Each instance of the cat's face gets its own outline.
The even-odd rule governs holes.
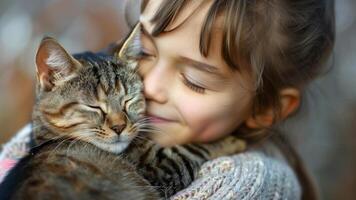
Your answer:
[[[91,143],[104,150],[116,153],[123,151],[135,136],[144,123],[142,117],[145,111],[145,101],[142,92],[143,85],[140,78],[130,66],[126,66],[126,62],[119,63],[111,62],[108,58],[89,53],[79,54],[73,57],[68,54],[54,39],[46,38],[42,42],[38,51],[36,60],[39,84],[37,89],[37,103],[34,112],[34,120],[37,124],[41,124],[53,133],[48,133],[36,131],[42,134],[35,136],[37,140],[47,140],[57,138],[71,138],[75,140],[81,140]]]

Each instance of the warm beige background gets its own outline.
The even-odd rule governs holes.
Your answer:
[[[123,18],[124,0],[78,0],[74,1],[68,0],[1,0],[0,5],[0,143],[5,141],[29,120],[33,100],[34,66],[34,56],[38,44],[43,35],[47,34],[55,37],[72,53],[87,50],[95,51],[103,48],[108,44],[119,39],[128,31]],[[356,195],[356,141],[355,137],[356,129],[356,20],[356,2],[352,0],[336,0],[337,18],[337,41],[331,71],[322,77],[312,85],[305,95],[305,102],[299,114],[289,120],[283,127],[287,132],[312,171],[315,175],[322,192],[322,199],[355,199]]]

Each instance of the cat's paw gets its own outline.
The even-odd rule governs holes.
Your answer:
[[[244,140],[238,138],[234,136],[228,136],[226,139],[225,144],[223,145],[227,145],[223,148],[226,148],[226,151],[232,153],[230,154],[234,154],[242,152],[247,149],[247,142]]]
[[[210,159],[213,159],[218,157],[236,154],[244,151],[245,150],[246,150],[247,145],[246,141],[238,138],[234,136],[228,136],[224,138],[212,143],[208,144],[207,143],[205,147],[210,150]]]

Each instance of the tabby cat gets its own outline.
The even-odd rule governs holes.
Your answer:
[[[138,23],[116,55],[112,56],[98,53],[96,54],[88,52],[71,56],[53,38],[46,38],[42,40],[36,56],[37,80],[36,102],[33,114],[33,136],[36,147],[32,148],[29,155],[22,159],[8,175],[0,186],[0,199],[122,199],[131,200],[167,198],[190,184],[194,179],[202,163],[215,157],[237,153],[245,148],[244,142],[232,136],[213,143],[205,144],[193,144],[163,148],[149,140],[145,133],[147,122],[143,116],[145,112],[145,102],[142,92],[143,85],[135,70],[137,64],[135,58],[140,55],[138,45],[134,45],[139,39],[140,27]]]

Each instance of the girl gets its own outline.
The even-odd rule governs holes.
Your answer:
[[[321,70],[332,49],[334,41],[334,24],[333,1],[329,0],[224,0],[164,1],[160,0],[142,2],[142,12],[140,18],[142,26],[142,54],[139,71],[143,78],[145,88],[144,92],[147,100],[147,113],[152,119],[153,125],[162,132],[153,139],[164,146],[194,142],[209,142],[231,134],[237,134],[249,142],[249,149],[244,153],[229,157],[223,157],[206,163],[202,168],[199,176],[191,186],[175,195],[174,199],[317,199],[316,195],[296,156],[275,129],[277,124],[293,114],[299,106],[302,92],[310,80],[314,79]],[[15,141],[6,145],[2,153],[3,158],[19,143]],[[8,162],[7,168],[13,164]]]
[[[332,50],[334,39],[333,1],[311,0],[292,1],[280,0],[267,1],[261,0],[232,0],[188,1],[143,1],[141,18],[142,28],[143,57],[140,64],[140,72],[144,81],[149,115],[154,118],[154,124],[166,134],[158,136],[156,140],[163,145],[181,144],[192,142],[208,142],[232,133],[246,139],[255,149],[231,158],[224,158],[211,162],[205,169],[223,163],[230,163],[234,169],[223,175],[210,171],[195,182],[191,187],[176,196],[182,196],[217,199],[229,194],[233,200],[245,197],[249,199],[274,197],[283,199],[316,198],[310,183],[303,172],[303,168],[296,161],[296,157],[277,133],[271,130],[280,122],[296,111],[299,106],[302,92],[308,82],[316,77]],[[281,150],[289,161],[290,167],[274,157],[277,152]],[[272,151],[274,156],[258,154],[263,151]],[[250,169],[246,176],[238,171]],[[276,145],[279,150],[269,150]],[[209,180],[208,175],[218,180]],[[275,136],[267,140],[273,132]],[[264,165],[260,166],[257,161],[261,161]],[[298,175],[298,184],[294,174]],[[220,187],[219,184],[229,184]],[[292,173],[289,167],[295,170]]]

